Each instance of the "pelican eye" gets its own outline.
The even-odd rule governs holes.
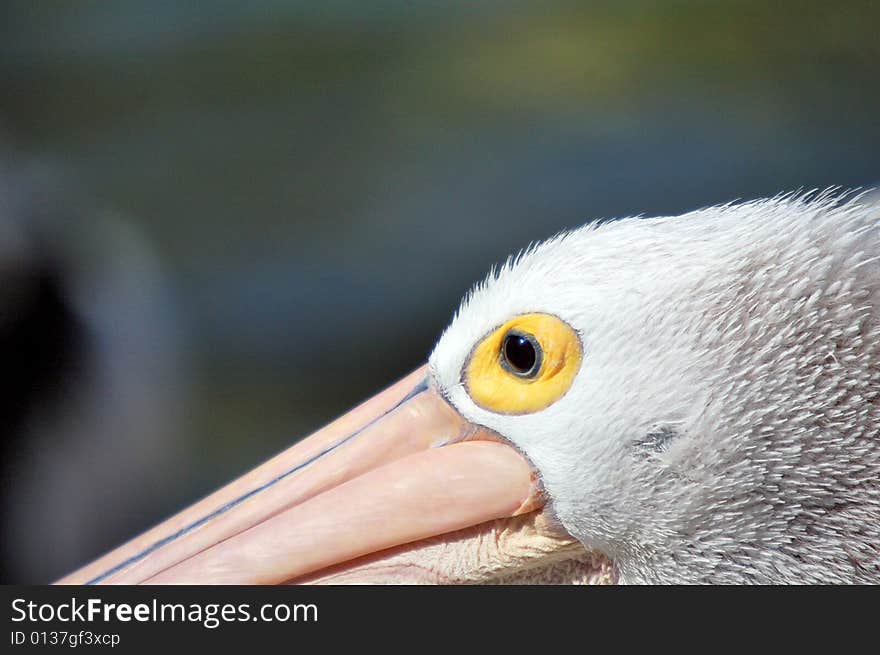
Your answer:
[[[520,415],[540,411],[560,399],[569,389],[580,368],[582,357],[581,339],[574,329],[560,318],[549,314],[534,313],[515,316],[486,335],[473,349],[462,373],[462,381],[469,395],[477,405],[495,413]]]
[[[540,370],[542,361],[542,353],[541,346],[533,336],[516,330],[511,330],[505,336],[503,340],[500,355],[502,368],[513,374],[525,378],[534,378]]]

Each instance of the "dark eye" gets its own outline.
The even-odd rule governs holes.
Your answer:
[[[502,342],[500,360],[503,368],[517,376],[527,378],[534,378],[540,370],[542,361],[542,351],[540,345],[532,335],[512,330],[505,335]]]

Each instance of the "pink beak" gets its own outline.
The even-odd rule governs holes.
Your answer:
[[[530,464],[495,433],[467,422],[427,384],[424,366],[313,435],[159,525],[59,581],[63,584],[272,584],[314,578],[330,568],[337,575],[358,558],[499,519],[533,511],[544,504]]]

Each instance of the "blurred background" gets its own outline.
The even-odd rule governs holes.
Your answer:
[[[332,0],[44,2],[4,0],[0,22],[0,582],[48,583],[273,454],[424,361],[463,293],[501,259],[532,241],[601,217],[678,213],[713,203],[828,185],[869,186],[880,182],[880,2],[839,2],[617,2]]]

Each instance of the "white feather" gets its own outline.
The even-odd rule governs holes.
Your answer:
[[[880,582],[880,209],[862,196],[830,190],[706,208],[677,217],[623,219],[562,234],[511,259],[468,295],[430,357],[431,382],[469,419],[503,434],[529,458],[541,476],[557,517],[572,535],[615,560],[623,582]],[[460,377],[471,348],[514,314],[544,312],[559,316],[579,332],[586,350],[582,366],[569,393],[543,411],[523,416],[499,415],[480,408],[469,398]]]

